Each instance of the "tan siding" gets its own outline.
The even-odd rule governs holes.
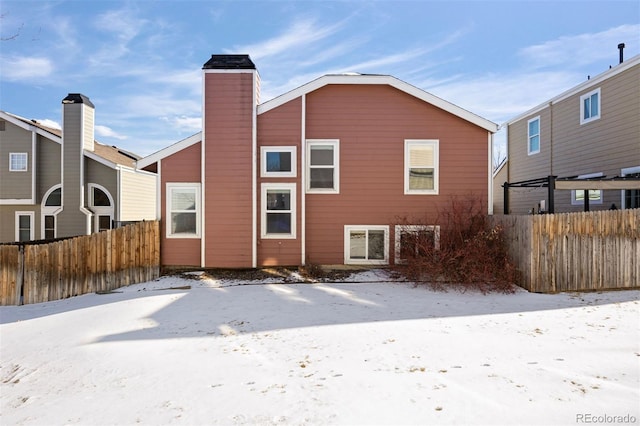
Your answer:
[[[205,266],[244,267],[252,267],[253,234],[252,169],[253,164],[252,147],[254,107],[253,90],[253,73],[205,73],[204,119],[205,151],[205,195],[204,199],[206,219],[205,240]]]
[[[63,210],[57,217],[57,237],[63,237],[87,234],[87,217],[81,210],[81,167],[84,157],[81,153],[82,141],[82,111],[85,106],[84,104],[63,104],[63,188]]]
[[[0,243],[7,242],[15,242],[15,236],[16,226],[15,221],[15,212],[20,211],[31,212],[35,212],[34,217],[34,239],[40,239],[40,223],[41,225],[40,209],[40,205],[0,205],[0,225]]]
[[[0,199],[30,199],[32,196],[32,175],[33,171],[32,162],[33,157],[32,146],[32,133],[17,126],[9,122],[6,122],[4,131],[0,131]],[[10,153],[24,153],[25,151],[28,155],[28,164],[26,172],[9,172],[9,163]]]
[[[42,199],[46,192],[52,187],[61,183],[61,145],[55,142],[49,140],[41,136],[38,136],[37,155],[37,186],[38,192],[36,200],[39,204],[43,201]]]
[[[388,86],[327,86],[307,95],[306,139],[340,139],[340,194],[306,194],[307,248],[308,262],[323,264],[343,263],[344,225],[389,225],[406,222],[429,223],[436,221],[439,209],[443,209],[452,196],[475,196],[486,204],[488,172],[488,136],[486,131],[444,111]],[[440,158],[439,195],[404,195],[404,139],[439,139]],[[390,227],[390,261],[393,262],[393,227]]]
[[[619,176],[622,168],[640,165],[640,112],[640,66],[637,65],[594,86],[561,100],[538,114],[553,121],[553,133],[550,140],[546,122],[543,125],[542,150],[539,161],[526,156],[526,129],[527,117],[509,126],[509,160],[511,164],[509,178],[510,182],[527,179],[545,177],[551,174],[560,177],[567,177],[595,173],[602,173],[608,177]],[[547,200],[546,189],[513,189],[510,206],[513,213],[524,213],[543,199]],[[580,125],[580,96],[598,88],[601,90],[601,119]],[[583,205],[571,206],[571,191],[555,191],[555,212],[582,211]],[[607,209],[613,202],[619,207],[621,202],[620,191],[612,190],[603,192],[604,198],[602,204],[591,204],[591,210]],[[548,146],[552,146],[553,162],[551,157]]]
[[[161,174],[160,178],[161,204],[160,213],[162,217],[160,222],[161,240],[161,265],[166,266],[200,266],[201,239],[190,239],[166,238],[166,183],[171,182],[201,182],[200,166],[201,150],[201,143],[197,143],[162,160],[160,167]]]
[[[300,97],[275,109],[258,116],[257,126],[258,132],[258,146],[295,146],[297,153],[296,163],[297,177],[293,178],[258,178],[258,199],[257,203],[258,219],[257,229],[261,230],[261,197],[260,184],[267,182],[290,183],[300,181],[301,173],[301,149],[300,145],[301,135],[302,103]],[[258,266],[281,265],[298,265],[301,261],[301,208],[302,188],[297,184],[296,189],[296,221],[297,225],[296,239],[261,239],[259,233],[258,252]],[[258,171],[261,158],[257,158]]]
[[[120,220],[125,221],[150,220],[156,219],[156,176],[125,170],[120,171],[121,181],[120,186],[122,191],[121,198],[121,213]]]

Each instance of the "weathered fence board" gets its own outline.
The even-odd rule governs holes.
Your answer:
[[[581,291],[634,288],[640,288],[640,209],[519,216],[493,216],[494,223],[499,223],[505,228],[509,247],[509,253],[522,275],[522,286],[530,291],[548,293],[564,291]]]
[[[29,304],[61,299],[82,294],[111,290],[116,288],[157,278],[160,272],[159,224],[156,220],[132,224],[121,228],[45,244],[0,245],[0,305]]]

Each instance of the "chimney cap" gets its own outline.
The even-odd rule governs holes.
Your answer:
[[[87,105],[93,108],[95,108],[95,107],[88,97],[82,94],[78,93],[69,93],[67,97],[65,97],[62,101],[63,104],[71,104],[82,103]]]
[[[247,54],[212,54],[210,59],[203,65],[203,69],[256,69],[255,65]]]

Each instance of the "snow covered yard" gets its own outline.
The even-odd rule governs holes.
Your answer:
[[[1,423],[6,425],[57,424],[179,424],[192,425],[225,424],[576,424],[597,422],[638,423],[640,416],[640,291],[545,295],[520,291],[510,295],[434,291],[406,283],[391,282],[382,271],[353,275],[352,280],[367,283],[295,284],[263,282],[246,285],[238,281],[166,277],[104,295],[92,294],[55,302],[17,307],[1,307],[0,346]]]

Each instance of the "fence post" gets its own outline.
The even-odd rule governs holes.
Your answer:
[[[16,305],[22,305],[23,303],[24,276],[24,265],[25,261],[24,260],[25,254],[24,245],[20,244],[19,246],[18,265],[18,270],[16,282]]]

